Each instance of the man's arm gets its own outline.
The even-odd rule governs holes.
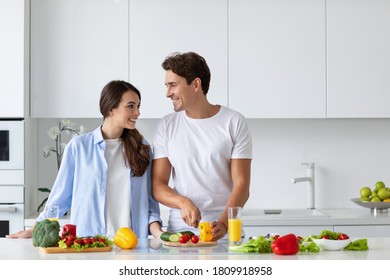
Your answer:
[[[233,182],[233,188],[227,203],[226,208],[217,223],[213,223],[213,241],[221,238],[225,235],[227,231],[228,221],[228,207],[243,207],[247,201],[249,197],[250,176],[251,172],[251,159],[231,159],[231,174]]]
[[[153,194],[156,200],[165,205],[172,208],[176,208],[181,210],[181,216],[184,222],[193,227],[197,228],[201,218],[200,210],[197,207],[191,200],[185,197],[180,195],[175,191],[168,185],[170,177],[171,169],[171,165],[168,158],[161,158],[153,160],[152,166]]]

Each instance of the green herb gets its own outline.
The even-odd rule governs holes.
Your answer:
[[[351,251],[367,251],[369,249],[368,246],[368,242],[366,238],[362,239],[359,239],[352,242],[347,245],[344,249],[344,250]]]
[[[233,252],[250,253],[272,253],[271,245],[272,241],[263,236],[260,236],[255,239],[252,239],[247,242],[242,244],[238,246],[233,246],[229,247],[229,250]]]

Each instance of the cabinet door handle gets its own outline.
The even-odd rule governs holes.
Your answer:
[[[6,207],[0,207],[0,212],[4,212],[13,213],[17,211],[17,208],[15,207],[8,206]]]

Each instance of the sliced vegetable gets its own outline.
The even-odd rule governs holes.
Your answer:
[[[178,233],[177,234],[181,233],[179,234],[185,235],[183,234],[187,234],[191,237],[190,238],[195,235],[192,231],[182,231]]]
[[[180,237],[179,236],[178,234],[169,232],[164,232],[160,235],[160,239],[164,241],[174,242],[178,242]]]

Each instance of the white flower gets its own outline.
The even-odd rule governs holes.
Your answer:
[[[62,122],[64,126],[72,128],[74,126],[74,122],[73,124],[70,120],[62,120]]]
[[[48,136],[53,140],[56,140],[57,137],[60,133],[60,131],[58,127],[51,127],[47,132]]]
[[[80,130],[80,134],[84,134],[86,131],[86,127],[84,125],[80,125],[79,132]]]
[[[63,154],[66,144],[66,143],[61,142],[61,138],[62,132],[64,132],[69,135],[70,134],[72,135],[72,139],[75,136],[85,132],[86,130],[84,126],[80,125],[80,130],[79,130],[75,128],[75,124],[73,123],[69,120],[61,120],[63,121],[59,123],[58,127],[53,127],[48,130],[47,133],[50,138],[55,141],[55,146],[45,146],[43,150],[43,156],[46,158],[50,156],[51,154],[55,154],[57,158],[57,165],[59,170]]]

